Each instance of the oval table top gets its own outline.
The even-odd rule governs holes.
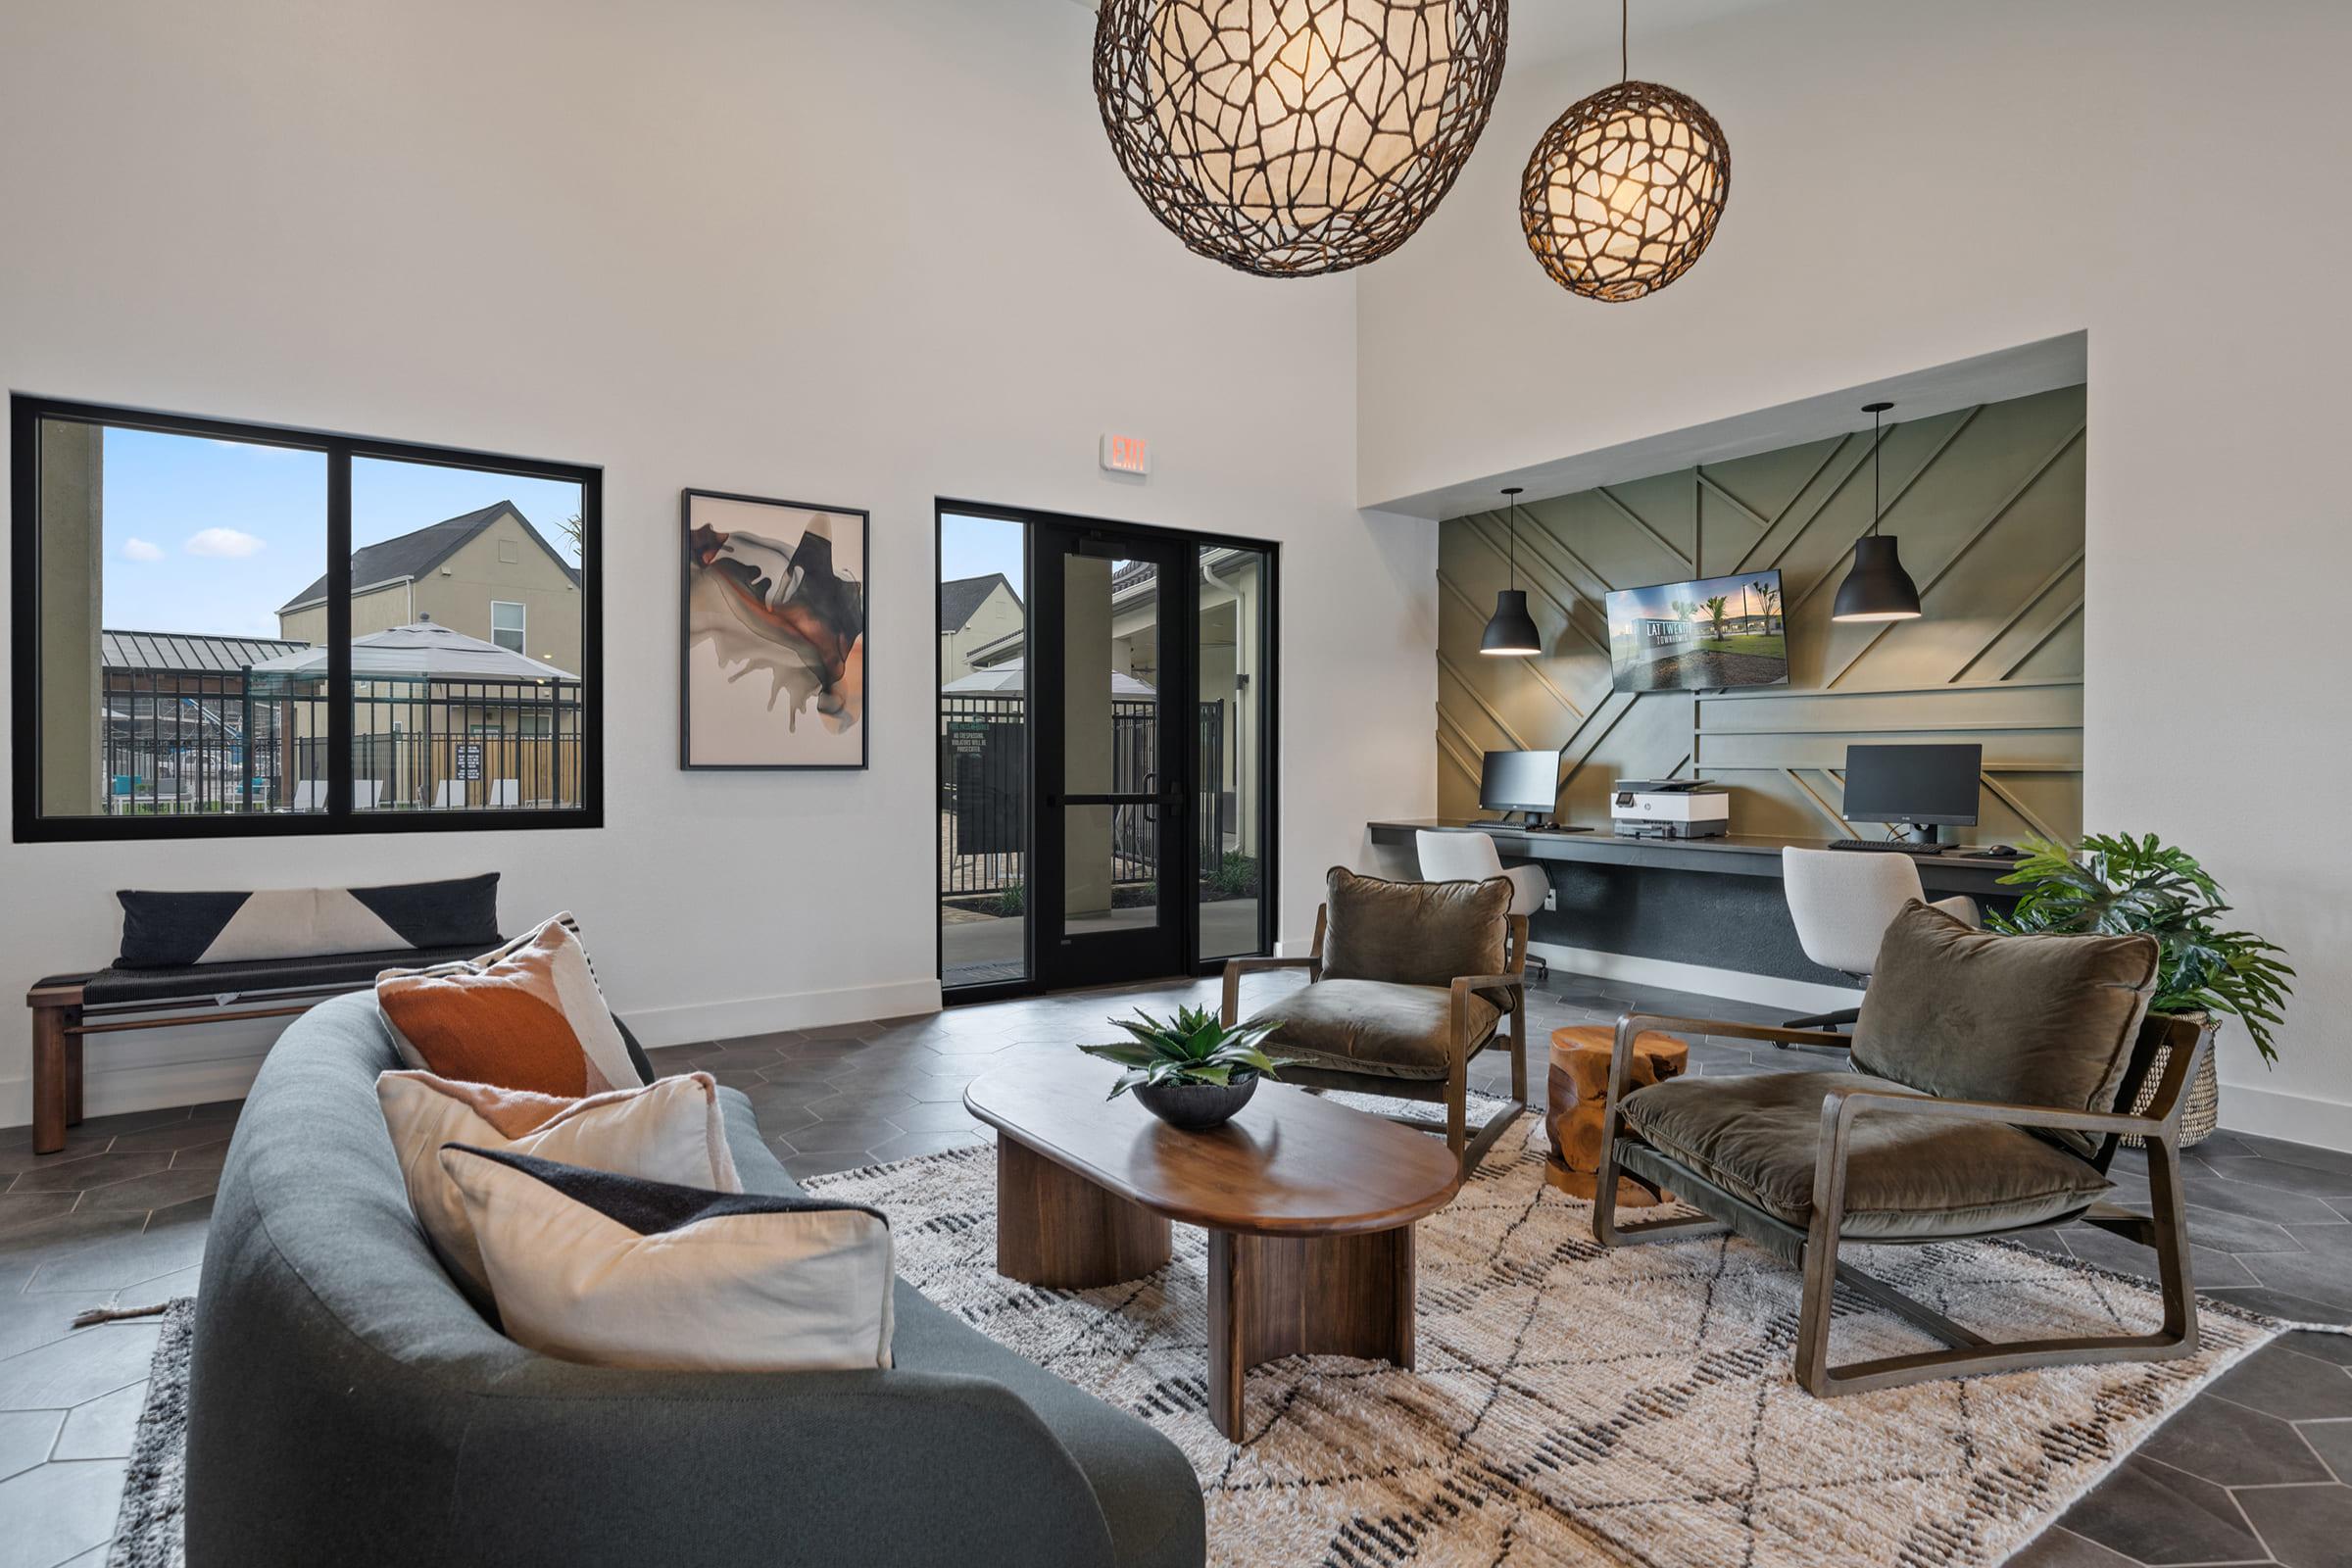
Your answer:
[[[1458,1162],[1442,1140],[1268,1080],[1234,1120],[1208,1132],[1183,1132],[1158,1121],[1130,1095],[1105,1099],[1120,1069],[1073,1051],[1067,1062],[1027,1064],[987,1074],[968,1085],[963,1102],[974,1115],[1037,1153],[1118,1195],[1176,1221],[1231,1232],[1274,1236],[1339,1235],[1381,1231],[1411,1222],[1444,1205],[1459,1187]]]

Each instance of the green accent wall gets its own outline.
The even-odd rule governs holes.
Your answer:
[[[1476,817],[1480,755],[1487,750],[1560,748],[1566,760],[1560,818],[1605,828],[1611,780],[1621,777],[1701,776],[1733,787],[1733,831],[1805,837],[1879,836],[1884,829],[1841,820],[1842,758],[1848,743],[1976,741],[1985,749],[1981,826],[1949,831],[1972,843],[2081,833],[2085,392],[2080,386],[1887,426],[1883,451],[1886,522],[1923,597],[1923,618],[1880,625],[1831,622],[1831,603],[1873,510],[1870,430],[1534,503],[1519,514],[1518,571],[1546,651],[1534,659],[1484,658],[1477,645],[1507,572],[1504,512],[1446,520],[1440,534],[1437,756],[1440,815]],[[1707,694],[1612,692],[1601,596],[1611,589],[1777,569],[1783,573],[1790,672],[1788,686]]]

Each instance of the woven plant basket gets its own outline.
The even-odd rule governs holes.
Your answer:
[[[2212,1038],[2218,1031],[2221,1020],[2206,1013],[2196,1016],[2208,1041],[2198,1071],[2185,1092],[2180,1124],[2180,1147],[2193,1147],[2211,1135],[2218,1127],[2219,1092],[2216,1056]],[[2135,1113],[2146,1110],[2170,1054],[2170,1048],[2161,1048],[2158,1053],[2131,1109]],[[2121,1141],[2129,1147],[2139,1147],[2143,1140],[2128,1138]]]

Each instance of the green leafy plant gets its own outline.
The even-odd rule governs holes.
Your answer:
[[[1205,879],[1208,896],[1220,900],[1255,897],[1259,889],[1259,868],[1257,858],[1238,851],[1226,851],[1222,855],[1219,864]]]
[[[2029,854],[2000,882],[2027,888],[2012,913],[1988,912],[1987,925],[2008,935],[2043,932],[2119,934],[2145,932],[2159,940],[2161,958],[2154,1011],[2170,1013],[2206,1012],[2239,1017],[2267,1062],[2278,1060],[2273,1038],[2295,972],[2282,961],[2283,950],[2250,932],[2226,928],[2220,920],[2230,909],[2216,879],[2187,852],[2162,844],[2155,835],[2087,835],[2077,848],[2039,841],[2028,844]]]
[[[1251,1075],[1279,1078],[1278,1068],[1293,1062],[1267,1056],[1258,1044],[1279,1025],[1253,1022],[1225,1027],[1210,1009],[1187,1006],[1165,1020],[1139,1009],[1134,1018],[1112,1021],[1130,1036],[1132,1043],[1080,1045],[1079,1050],[1126,1068],[1106,1098],[1113,1098],[1138,1085],[1196,1084],[1225,1086]]]

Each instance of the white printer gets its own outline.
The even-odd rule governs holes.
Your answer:
[[[1699,779],[1619,780],[1612,787],[1612,825],[1617,836],[1689,839],[1727,835],[1729,827],[1729,790]]]

